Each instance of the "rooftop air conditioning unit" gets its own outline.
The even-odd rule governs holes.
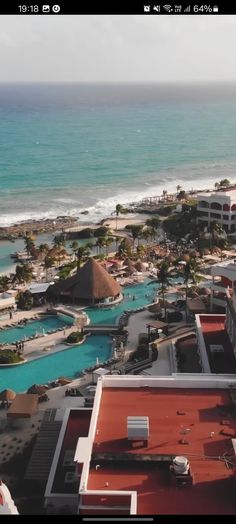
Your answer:
[[[143,440],[147,441],[149,437],[149,417],[145,416],[128,416],[127,419],[127,434],[128,440]]]

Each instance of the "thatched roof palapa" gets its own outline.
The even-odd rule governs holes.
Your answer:
[[[17,394],[11,405],[11,406],[7,413],[7,418],[29,418],[38,411],[38,395],[32,394]]]
[[[116,281],[94,258],[90,258],[82,268],[73,276],[59,282],[49,287],[48,292],[53,296],[58,297],[61,295],[69,296],[73,299],[84,300],[92,302],[110,297],[115,297],[121,293],[121,287]]]
[[[15,399],[16,395],[16,394],[13,390],[9,389],[4,389],[0,394],[0,401],[7,402],[13,401]]]

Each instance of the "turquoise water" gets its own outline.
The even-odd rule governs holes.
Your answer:
[[[13,242],[7,241],[0,241],[0,272],[14,272],[15,266],[14,260],[10,256],[11,254],[25,249],[25,244],[24,239],[17,239]],[[36,246],[42,243],[51,243],[53,238],[53,234],[41,234],[36,238],[35,242]]]
[[[153,300],[157,295],[158,287],[159,287],[157,283],[155,283],[148,285],[148,281],[143,284],[139,284],[132,286],[125,287],[123,291],[124,299],[120,304],[109,309],[105,308],[98,308],[100,309],[93,308],[89,308],[86,310],[91,320],[91,324],[115,324],[122,313],[126,310],[140,308],[148,304],[153,302]],[[132,298],[135,297],[135,300]]]
[[[7,368],[0,371],[0,391],[7,388],[11,388],[18,392],[26,391],[33,383],[43,384],[56,379],[61,376],[66,376],[74,378],[84,369],[96,364],[97,356],[101,362],[109,358],[111,350],[110,337],[102,336],[91,335],[84,344],[70,348],[53,355],[49,355],[18,367],[16,368]]]
[[[9,368],[0,370],[0,391],[5,388],[11,388],[17,391],[23,391],[34,383],[45,383],[58,377],[64,375],[74,377],[76,373],[86,368],[96,364],[96,359],[98,356],[101,362],[109,358],[111,349],[110,344],[110,338],[105,336],[97,336],[93,335],[87,339],[85,343],[80,346],[73,347],[59,353],[42,358],[16,368]],[[152,302],[155,297],[156,301],[159,286],[158,284],[147,280],[145,283],[127,287],[123,290],[124,300],[117,306],[110,309],[101,309],[89,308],[86,310],[91,320],[91,324],[115,324],[122,313],[126,310],[140,308]],[[29,335],[34,333],[43,329],[55,329],[64,325],[66,317],[62,316],[60,317],[52,317],[30,323],[24,328],[11,328],[5,331],[0,331],[0,342],[12,342],[16,340],[23,340],[24,334]],[[176,294],[171,294],[173,299]],[[182,279],[176,279],[175,277],[175,282]]]
[[[18,239],[13,242],[7,241],[0,241],[0,275],[7,272],[9,273],[15,271],[15,267],[16,265],[10,255],[17,251],[21,251],[25,249],[25,243],[23,239]],[[51,246],[53,238],[56,234],[56,232],[52,234],[46,234],[38,235],[35,242],[36,247],[42,243],[47,243]],[[96,242],[96,238],[92,238],[88,239],[79,239],[79,245],[85,245],[89,241],[95,244]],[[114,252],[116,247],[115,242],[108,247],[108,252]],[[70,247],[72,241],[68,240],[66,243],[66,248],[69,253],[72,251]],[[96,246],[90,250],[92,254],[99,254]]]
[[[177,183],[188,189],[192,187],[205,187],[224,177],[234,180],[236,167],[236,92],[234,86],[154,85],[32,85],[2,85],[0,87],[0,156],[1,160],[0,179],[0,225],[27,218],[43,217],[70,214],[78,215],[84,209],[89,210],[89,216],[80,215],[81,220],[98,220],[114,210],[117,202],[125,203],[163,192],[163,188],[175,191]]]
[[[115,324],[122,313],[126,310],[141,308],[144,306],[153,302],[153,299],[157,300],[158,296],[159,284],[157,283],[151,283],[148,279],[145,283],[132,286],[125,287],[123,291],[124,299],[120,304],[109,309],[105,308],[98,309],[94,308],[89,308],[86,310],[91,320],[91,324]],[[178,293],[171,293],[167,295],[167,299],[171,300],[175,300],[181,297]],[[183,279],[180,277],[174,279],[174,282],[177,282],[181,283]],[[133,301],[133,297],[135,298]]]
[[[35,335],[36,333],[43,334],[43,329],[46,333],[52,330],[55,330],[62,327],[70,325],[73,323],[71,318],[61,315],[59,316],[54,316],[43,318],[33,321],[29,321],[23,328],[15,327],[4,329],[0,331],[0,343],[13,343],[24,339],[24,336],[29,337]]]

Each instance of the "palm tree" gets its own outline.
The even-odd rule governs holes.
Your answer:
[[[182,189],[182,186],[181,185],[177,185],[176,188],[178,194]]]
[[[108,257],[108,250],[109,246],[111,246],[114,241],[113,237],[105,237],[105,240],[104,245],[106,249],[106,254]]]
[[[31,236],[26,236],[24,240],[25,240],[25,247],[28,255],[31,256],[33,255],[31,254],[35,254],[35,250],[36,250],[35,244]]]
[[[169,266],[168,262],[164,260],[160,265],[158,273],[158,277],[157,280],[161,285],[161,291],[164,309],[164,316],[165,322],[167,317],[166,313],[166,309],[165,292],[170,282],[169,281]]]
[[[74,253],[78,250],[79,246],[79,245],[78,241],[75,240],[74,239],[70,245],[70,247]]]
[[[189,239],[195,242],[195,244],[198,252],[199,250],[200,252],[200,245],[201,241],[204,237],[205,226],[203,222],[198,222],[200,223],[196,224],[192,234],[190,235]]]
[[[135,224],[134,225],[130,225],[126,227],[131,233],[133,240],[133,250],[135,246],[135,240],[138,239],[138,241],[141,237],[141,234],[143,230],[143,225],[139,225]]]
[[[46,243],[43,243],[39,245],[38,248],[41,253],[46,253],[50,250],[50,246]]]
[[[33,296],[28,290],[19,294],[17,304],[18,308],[24,310],[28,310],[32,309],[34,300],[33,301]]]
[[[219,186],[219,187],[224,188],[222,187],[227,187],[231,185],[231,183],[229,179],[222,179],[221,181],[220,179]]]
[[[56,258],[48,253],[45,258],[44,261],[44,267],[46,275],[46,283],[48,280],[48,269],[52,268],[54,265],[56,261]]]
[[[77,269],[79,270],[81,266],[81,263],[87,259],[89,257],[90,253],[90,249],[88,247],[84,246],[80,246],[78,250],[76,255],[77,257]]]
[[[169,263],[165,260],[163,260],[160,265],[158,271],[157,279],[156,280],[152,280],[150,283],[151,285],[154,281],[155,282],[159,283],[161,286],[161,292],[164,310],[164,316],[165,322],[167,317],[166,312],[166,307],[165,294],[166,290],[170,283],[169,278]]]
[[[156,236],[156,233],[160,225],[160,218],[157,216],[155,216],[146,220],[146,225],[151,228],[154,233],[154,236]]]
[[[106,237],[98,237],[96,243],[97,248],[98,246],[98,254],[102,254],[101,253],[102,248],[106,246]]]
[[[0,292],[3,292],[8,290],[10,286],[11,282],[10,278],[6,276],[2,275],[4,276],[0,276]]]
[[[15,270],[15,274],[13,278],[13,282],[16,283],[22,283],[26,282],[27,283],[31,281],[32,279],[32,269],[30,265],[28,264],[23,264],[21,265],[17,265]]]
[[[138,245],[137,248],[137,252],[138,256],[142,259],[146,253],[146,249],[144,245],[140,244],[142,245]]]
[[[148,243],[149,239],[154,239],[155,237],[155,230],[151,227],[149,227],[145,226],[142,232],[142,239],[146,240]]]
[[[87,249],[91,251],[95,246],[96,245],[92,242],[90,241],[86,243],[85,246]]]
[[[66,241],[65,237],[63,233],[59,234],[61,235],[56,235],[53,240],[54,247],[55,246],[65,246],[66,242]]]
[[[222,251],[226,249],[227,249],[228,245],[228,242],[226,238],[220,238],[218,242],[218,246],[220,250],[221,254],[220,257],[221,255],[221,261],[223,257],[223,255]]]
[[[123,238],[119,245],[118,252],[120,256],[124,256],[128,258],[130,258],[131,254],[132,254],[131,245],[131,240],[126,237],[127,238]]]
[[[164,189],[162,193],[163,195],[163,199],[166,200],[167,196],[168,193],[166,189]]]
[[[221,237],[222,239],[222,235],[225,235],[225,232],[221,225],[215,221],[214,221],[210,223],[209,227],[211,246],[210,244],[211,249],[214,245],[218,245],[218,242]]]
[[[186,305],[185,303],[186,322],[187,320],[187,304],[188,286],[189,280],[192,280],[193,284],[200,280],[197,274],[197,271],[199,271],[199,266],[196,258],[193,258],[193,257],[188,260],[184,266],[183,270],[185,287],[185,297]]]
[[[117,204],[115,209],[116,217],[116,230],[117,232],[118,224],[118,218],[121,213],[123,213],[124,210],[122,205],[121,204]]]

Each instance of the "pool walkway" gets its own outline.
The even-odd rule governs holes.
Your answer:
[[[48,354],[56,353],[70,347],[65,344],[66,339],[71,332],[75,331],[75,326],[71,326],[61,331],[54,333],[45,335],[25,342],[24,347],[23,357],[29,362],[39,358],[44,357]]]
[[[47,307],[39,307],[37,308],[32,309],[29,311],[19,311],[13,312],[13,315],[11,320],[9,316],[9,314],[6,319],[0,320],[0,328],[15,324],[24,319],[30,319],[41,313],[47,313]]]

